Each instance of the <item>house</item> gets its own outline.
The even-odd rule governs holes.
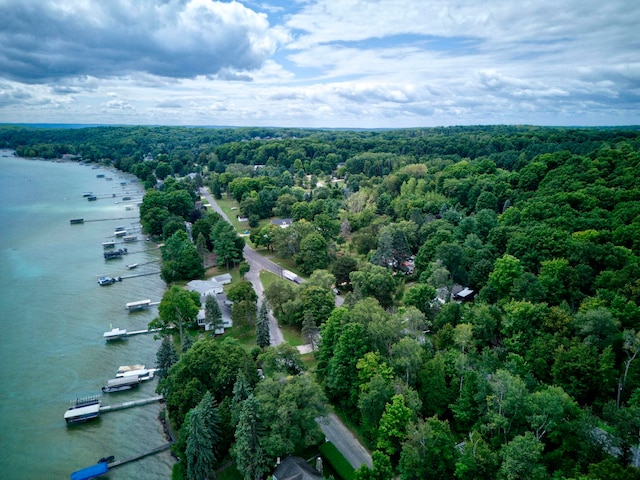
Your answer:
[[[293,220],[292,218],[286,218],[282,219],[275,219],[271,220],[271,224],[278,226],[281,228],[286,228],[292,224]]]
[[[459,302],[470,301],[475,297],[476,293],[471,289],[467,287],[464,287],[463,289],[453,294],[453,298],[454,300]]]
[[[229,284],[232,282],[232,278],[230,274],[226,273],[213,277],[213,278],[218,284],[223,285]]]
[[[237,218],[238,222],[248,222],[249,218],[244,216],[238,215]]]
[[[273,480],[322,480],[322,475],[318,471],[313,468],[302,458],[294,456],[288,456],[278,465],[272,475]]]

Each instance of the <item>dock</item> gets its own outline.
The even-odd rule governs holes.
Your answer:
[[[107,464],[109,469],[114,468],[118,466],[138,460],[147,456],[153,455],[168,449],[171,447],[172,443],[168,443],[147,452],[130,457],[125,459],[112,462]]]
[[[110,405],[101,405],[99,410],[101,414],[102,413],[120,410],[159,402],[163,401],[164,397],[162,395],[158,395],[142,399],[130,401],[118,404]]]
[[[108,472],[108,470],[143,458],[166,450],[171,447],[172,443],[171,442],[161,446],[140,454],[121,460],[109,462],[101,462],[86,468],[73,472],[70,477],[71,480],[88,480]]]
[[[125,336],[132,336],[142,334],[155,333],[161,331],[160,327],[155,329],[144,330],[132,331],[128,331]]]

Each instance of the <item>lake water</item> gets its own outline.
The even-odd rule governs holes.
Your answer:
[[[150,335],[137,335],[121,341],[105,343],[102,333],[116,327],[142,331],[157,314],[157,307],[133,313],[125,309],[125,303],[145,299],[160,301],[166,285],[157,274],[129,278],[110,286],[100,287],[97,282],[99,275],[120,276],[159,271],[159,252],[155,244],[145,241],[139,230],[137,207],[128,211],[125,206],[139,203],[143,193],[140,184],[130,182],[134,177],[104,168],[98,170],[80,164],[20,159],[0,149],[0,476],[4,479],[67,479],[73,471],[95,464],[100,457],[112,455],[121,460],[167,443],[158,416],[162,405],[154,404],[102,414],[99,419],[70,427],[63,420],[64,412],[76,397],[101,394],[100,388],[114,375],[119,365],[138,364],[154,367],[158,342]],[[108,479],[170,479],[173,460],[166,451],[110,470]],[[126,244],[130,254],[120,259],[104,261],[102,242],[110,240],[116,226],[124,226],[142,240]],[[102,404],[113,404],[154,395],[157,381],[152,380],[131,391],[101,395]],[[86,190],[98,195],[98,201],[90,202],[82,196]],[[71,218],[85,218],[85,224],[70,225]],[[127,270],[126,264],[139,263],[138,269]],[[122,196],[132,196],[132,201],[123,201]],[[96,178],[99,173],[113,179]]]

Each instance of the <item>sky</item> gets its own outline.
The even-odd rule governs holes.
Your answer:
[[[243,0],[233,1],[193,0],[0,0],[0,123],[37,123],[307,127],[314,128],[391,128],[494,124],[593,126],[640,125],[640,2],[636,0]]]

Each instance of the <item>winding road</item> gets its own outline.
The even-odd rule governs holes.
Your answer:
[[[327,440],[332,442],[354,469],[358,469],[362,464],[372,467],[372,459],[370,454],[335,414],[331,413],[327,416],[317,420]],[[244,277],[252,283],[261,304],[263,296],[264,289],[260,279],[260,270],[269,271],[282,277],[282,267],[259,254],[246,244],[243,251],[245,259],[250,266],[250,270]],[[271,344],[277,346],[285,341],[277,321],[270,310],[269,312]],[[200,193],[209,203],[214,211],[220,214],[227,222],[231,223],[226,215],[206,188],[201,188]],[[336,305],[342,305],[342,297],[337,296]]]

